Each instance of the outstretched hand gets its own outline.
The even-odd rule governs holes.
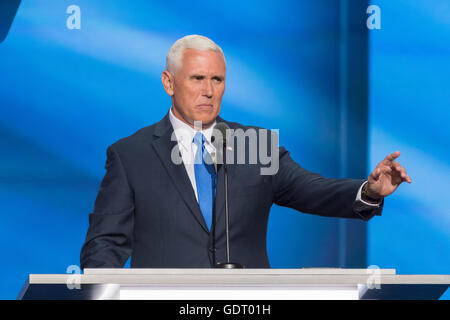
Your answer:
[[[368,196],[372,198],[379,199],[387,196],[393,193],[398,187],[402,182],[406,182],[411,183],[412,181],[411,177],[406,173],[406,169],[400,165],[397,161],[393,161],[400,156],[400,151],[396,151],[389,155],[382,161],[381,161],[369,176],[368,178],[368,182],[366,185],[366,192]]]

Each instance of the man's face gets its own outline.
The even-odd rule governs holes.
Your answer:
[[[219,114],[222,99],[225,88],[225,80],[226,68],[224,60],[220,54],[212,50],[202,51],[191,49],[186,49],[183,54],[182,65],[172,78],[172,90],[170,93],[165,84],[166,91],[172,96],[172,111],[176,117],[192,126],[194,125],[194,121],[201,121],[204,128],[209,127],[214,121]],[[164,82],[164,73],[163,75],[163,84]]]

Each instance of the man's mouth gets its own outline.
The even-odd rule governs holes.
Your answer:
[[[203,110],[209,110],[213,108],[213,104],[198,104],[197,107]]]

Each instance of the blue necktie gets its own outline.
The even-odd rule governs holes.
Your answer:
[[[205,139],[204,135],[200,132],[197,132],[192,140],[197,145],[197,150],[195,155],[194,166],[197,191],[199,207],[203,214],[206,223],[210,231],[211,228],[216,188],[216,172],[211,157],[206,149],[204,145]]]

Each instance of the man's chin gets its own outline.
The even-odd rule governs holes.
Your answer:
[[[196,125],[198,121],[198,126],[201,123],[203,129],[209,128],[213,124],[216,119],[216,117],[199,117],[194,120],[194,125]]]

